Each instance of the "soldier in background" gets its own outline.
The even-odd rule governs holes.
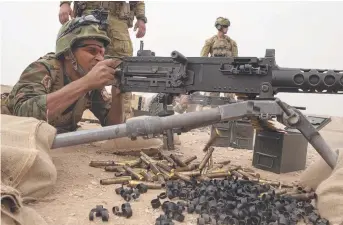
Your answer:
[[[217,34],[206,40],[201,52],[200,56],[203,57],[208,57],[210,54],[210,57],[237,57],[238,55],[238,50],[237,43],[231,38],[227,35],[228,29],[230,25],[230,21],[226,18],[222,17],[218,17],[215,22],[215,26],[218,31]],[[217,92],[211,92],[207,94],[210,96],[218,96],[221,94]],[[235,99],[235,98],[234,94],[226,93],[223,95],[230,98]],[[202,110],[203,106],[199,106],[197,110]]]
[[[68,21],[70,16],[71,18],[89,14],[92,10],[101,8],[109,12],[108,15],[108,21],[109,25],[107,33],[111,41],[110,45],[106,47],[106,54],[119,57],[133,56],[133,48],[128,29],[133,27],[133,21],[135,16],[137,20],[134,27],[134,31],[138,30],[136,34],[137,39],[145,36],[147,19],[145,15],[145,3],[142,1],[131,1],[128,3],[124,1],[74,1],[74,6],[71,10],[71,1],[61,1],[60,4],[59,21],[63,24]],[[133,116],[132,105],[131,107],[132,93],[128,92],[124,94],[124,110],[125,120]]]

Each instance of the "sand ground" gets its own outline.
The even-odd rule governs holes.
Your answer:
[[[98,218],[91,223],[88,219],[89,211],[97,205],[102,205],[110,211],[110,218],[108,224],[155,224],[155,220],[163,212],[160,210],[153,210],[149,202],[158,195],[162,191],[154,190],[149,190],[148,193],[142,194],[138,200],[131,203],[133,211],[133,216],[128,219],[118,217],[111,213],[112,206],[120,206],[124,201],[121,197],[115,194],[114,189],[120,185],[110,185],[106,186],[100,185],[99,180],[104,178],[113,177],[113,173],[106,172],[99,168],[93,168],[88,165],[91,160],[126,160],[134,157],[120,156],[109,153],[105,153],[101,151],[101,142],[52,150],[51,154],[58,171],[58,177],[56,185],[50,195],[45,197],[51,201],[31,204],[46,220],[50,224],[61,224],[65,225],[78,224],[102,224],[103,222]],[[252,161],[253,151],[237,149],[217,147],[213,154],[214,160],[222,161],[227,159],[231,160],[232,164],[239,165],[253,169],[265,178],[283,181],[289,183],[296,181],[301,171],[283,174],[276,174],[257,169],[252,167]],[[202,148],[210,136],[210,132],[208,128],[199,129],[180,135],[181,144],[172,152],[183,156],[197,155],[199,161],[203,156]],[[342,118],[336,118],[335,122],[328,125],[321,133],[330,146],[334,149],[343,146],[342,134],[343,122]],[[314,162],[320,156],[309,144],[307,158],[307,166]],[[181,224],[196,224],[197,215],[192,215],[186,214],[186,220]],[[82,123],[83,129],[90,129],[99,126],[95,124]]]

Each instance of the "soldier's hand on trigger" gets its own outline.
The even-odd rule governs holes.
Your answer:
[[[72,18],[74,18],[74,14],[73,11],[68,3],[63,3],[60,7],[59,16],[59,20],[62,25],[68,21],[69,21],[69,15]]]
[[[99,62],[83,77],[85,84],[90,90],[95,89],[100,89],[106,86],[113,85],[115,82],[115,78],[117,69],[116,68],[120,65],[121,61],[122,60],[114,59],[106,59],[104,60]]]

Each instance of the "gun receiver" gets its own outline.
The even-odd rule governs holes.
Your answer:
[[[253,99],[258,95],[261,98],[273,98],[274,95],[280,92],[314,93],[337,94],[342,94],[343,88],[343,70],[313,69],[289,68],[283,68],[278,66],[275,61],[275,49],[267,49],[264,58],[250,57],[189,57],[187,58],[177,51],[173,51],[170,57],[157,57],[153,56],[135,57],[124,57],[121,66],[121,90],[125,92],[143,92],[158,93],[181,94],[188,94],[197,91],[213,92],[236,93],[246,94]]]

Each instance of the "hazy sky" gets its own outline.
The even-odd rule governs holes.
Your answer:
[[[231,26],[228,33],[238,44],[239,56],[264,56],[266,48],[276,48],[276,60],[278,65],[284,67],[298,67],[343,69],[343,55],[343,2],[273,2],[193,1],[186,2],[180,1],[146,1],[146,14],[148,19],[146,36],[144,38],[145,48],[155,51],[158,56],[169,56],[172,50],[177,50],[186,56],[199,56],[200,52],[205,40],[215,34],[214,21],[219,16],[228,17],[231,21]],[[60,26],[58,19],[59,2],[24,2],[0,2],[1,36],[1,83],[13,85],[27,65],[41,56],[48,52],[54,51],[56,35]],[[343,116],[343,96],[321,95],[281,94],[280,98],[294,105],[305,106],[309,109],[305,112]],[[132,30],[131,35],[134,46],[135,55],[139,47],[140,39],[135,38]]]

